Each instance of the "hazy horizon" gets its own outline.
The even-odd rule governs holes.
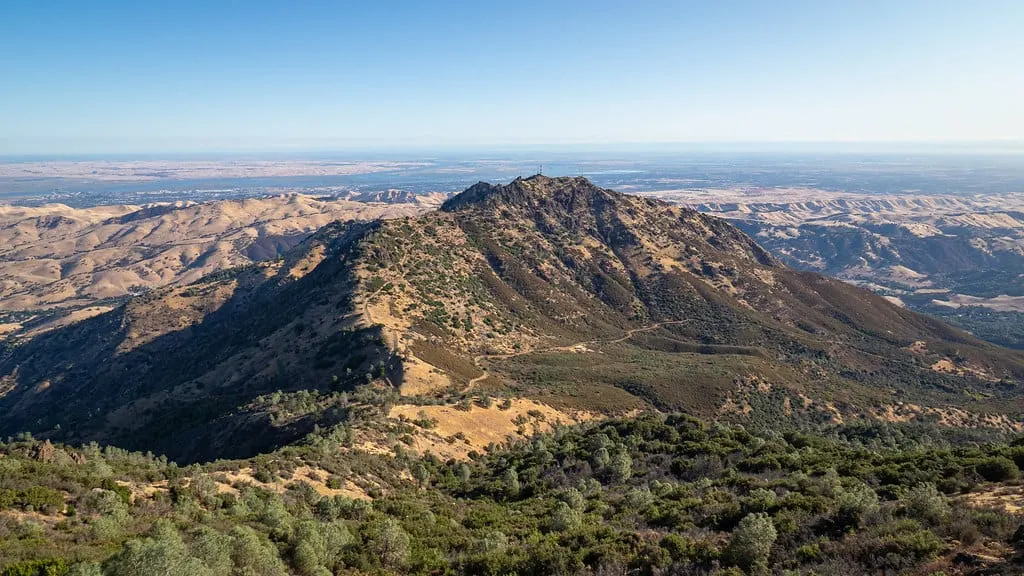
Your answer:
[[[644,142],[501,144],[415,146],[355,145],[344,147],[320,147],[228,149],[172,149],[147,151],[103,150],[91,152],[50,152],[0,153],[0,162],[26,162],[104,160],[249,160],[332,160],[387,159],[474,158],[549,155],[555,158],[564,155],[575,157],[586,156],[629,158],[620,155],[680,154],[735,155],[789,154],[803,156],[828,155],[891,155],[906,154],[926,156],[933,155],[998,156],[1024,154],[1024,138],[982,141],[887,141],[845,142],[839,141],[745,142]]]

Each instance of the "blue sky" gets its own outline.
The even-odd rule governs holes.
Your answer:
[[[946,141],[1024,138],[1024,4],[1018,0],[941,1],[876,1],[536,2],[321,2],[317,1],[161,2],[6,0],[0,3],[0,154],[321,149],[371,147],[489,146],[635,142]]]

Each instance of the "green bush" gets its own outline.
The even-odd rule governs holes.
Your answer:
[[[551,515],[551,529],[556,532],[561,532],[574,530],[579,528],[582,524],[582,515],[579,511],[574,509],[563,500],[557,503]]]
[[[846,529],[859,527],[865,516],[877,510],[879,506],[877,494],[868,486],[859,482],[848,488],[840,488],[837,499],[838,508],[836,515],[837,522]]]
[[[746,569],[766,563],[770,554],[772,546],[777,538],[777,532],[771,518],[765,513],[754,513],[746,516],[741,520],[732,533],[726,552],[727,558],[736,565]]]
[[[160,522],[152,529],[152,536],[128,541],[119,553],[105,564],[105,572],[110,576],[135,576],[143,574],[159,574],[169,576],[214,576],[213,572],[200,560],[192,556],[177,530],[170,523]]]
[[[902,502],[908,514],[912,517],[932,523],[937,523],[950,514],[950,508],[944,495],[938,491],[934,483],[919,483],[908,491],[903,498]]]
[[[65,576],[104,576],[101,566],[99,564],[92,562],[82,562],[72,565]]]
[[[775,506],[777,501],[777,496],[774,491],[763,488],[759,488],[751,491],[743,501],[744,508],[749,512],[767,512]]]
[[[39,486],[32,486],[25,489],[0,489],[0,510],[17,506],[23,509],[30,509],[38,511],[58,509],[63,508],[65,499],[62,493],[49,487]]]
[[[275,546],[267,539],[248,526],[237,526],[231,531],[232,541],[231,557],[237,574],[249,574],[263,576],[287,576],[288,572],[287,568],[281,559]]]
[[[1007,450],[1007,455],[1016,465],[1020,470],[1024,470],[1024,446],[1016,445]]]
[[[804,545],[796,549],[795,553],[798,560],[802,563],[818,561],[821,557],[822,552],[819,543],[813,543],[811,544]]]
[[[986,480],[992,482],[1003,482],[1016,479],[1019,475],[1019,470],[1013,461],[1005,457],[991,457],[976,465],[975,470]]]
[[[64,576],[68,573],[69,569],[67,562],[62,559],[51,559],[49,560],[34,560],[11,565],[7,566],[2,572],[2,576]]]
[[[117,494],[125,505],[129,505],[131,502],[131,492],[129,488],[118,483],[112,479],[107,478],[102,481],[101,486],[104,490],[107,490]]]
[[[692,560],[693,543],[690,539],[675,533],[669,533],[662,538],[659,545],[668,552],[673,561],[678,562],[686,562]]]
[[[408,560],[411,544],[410,537],[397,521],[390,518],[372,522],[365,530],[365,542],[367,551],[377,558],[382,566],[389,569],[398,570],[403,568]]]

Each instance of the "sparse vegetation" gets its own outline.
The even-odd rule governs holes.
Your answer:
[[[180,316],[165,293],[152,293],[122,309],[5,351],[0,363],[13,380],[0,399],[0,409],[17,405],[0,426],[11,433],[27,427],[53,440],[101,438],[170,455],[170,459],[116,448],[56,445],[24,435],[0,445],[0,566],[12,574],[188,573],[203,574],[726,574],[755,573],[836,574],[960,571],[957,553],[972,554],[974,564],[1013,573],[1019,508],[977,504],[1017,493],[1023,454],[1008,414],[1022,407],[1016,384],[1024,373],[1024,357],[998,349],[841,282],[784,269],[746,236],[721,221],[640,197],[617,195],[580,180],[538,177],[501,187],[480,185],[419,220],[330,225],[270,270],[244,270],[230,278],[233,288],[186,327],[125,345],[124,331]],[[445,383],[402,396],[404,379],[414,366],[425,380]],[[223,287],[216,279],[189,287],[188,298],[201,299]],[[299,276],[285,270],[314,251],[324,256]]]
[[[918,568],[951,569],[963,554],[976,554],[986,569],[1014,573],[1013,536],[1024,519],[1006,510],[971,507],[969,495],[994,489],[980,473],[995,461],[1002,470],[1016,449],[1008,444],[956,445],[939,429],[886,424],[825,429],[816,434],[754,434],[737,425],[707,424],[685,415],[653,416],[559,429],[459,463],[403,452],[395,457],[323,448],[332,435],[319,431],[301,445],[249,460],[181,468],[158,457],[93,446],[76,449],[23,440],[0,444],[0,482],[9,496],[0,510],[0,566],[6,574],[83,574],[198,573],[320,574],[326,571],[427,573],[450,569],[463,573],[584,573],[630,566],[640,570],[739,570],[743,573],[831,573],[840,566],[857,573]],[[331,494],[349,482],[364,483],[372,477],[376,485],[373,501]],[[254,469],[253,480],[225,481],[240,469]],[[1024,498],[1019,485],[999,484]],[[596,451],[608,454],[606,460],[590,463]]]

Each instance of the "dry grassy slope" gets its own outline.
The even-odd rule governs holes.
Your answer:
[[[994,396],[1015,395],[994,385],[995,380],[1018,381],[1024,374],[1024,361],[1019,355],[984,343],[933,320],[908,312],[869,292],[815,274],[795,272],[778,263],[746,235],[724,221],[666,203],[603,190],[582,179],[537,177],[501,186],[479,184],[447,202],[439,213],[387,222],[368,241],[364,264],[360,269],[361,297],[369,321],[386,326],[388,341],[418,368],[410,393],[423,394],[431,376],[438,388],[479,383],[482,368],[495,378],[545,380],[530,363],[579,347],[601,365],[613,354],[635,354],[609,347],[616,342],[654,355],[648,364],[666,362],[665,380],[714,355],[716,376],[701,383],[700,375],[669,390],[649,380],[634,382],[626,372],[645,367],[627,362],[606,369],[622,373],[606,381],[664,407],[707,410],[722,403],[732,390],[719,384],[770,375],[813,396],[825,376],[839,389],[866,390],[873,403],[895,402],[906,392],[930,402],[963,403],[962,388],[979,387]],[[591,407],[585,382],[578,382],[568,406]],[[931,368],[940,360],[959,364],[960,381]],[[657,328],[642,338],[622,339],[626,329]],[[873,407],[849,405],[849,409],[868,414]],[[977,410],[992,410],[996,402],[975,404]],[[850,405],[860,400],[852,393],[841,393]],[[918,341],[927,343],[911,351],[908,347]],[[594,395],[609,392],[595,384]],[[729,360],[739,354],[748,360]]]
[[[897,223],[919,220],[926,221],[938,220],[968,222],[971,215],[983,215],[974,224],[981,226],[1002,228],[1007,226],[1016,227],[1005,217],[1024,208],[1024,193],[961,195],[916,195],[910,192],[893,195],[834,192],[812,189],[755,189],[746,190],[650,192],[646,194],[682,204],[700,211],[731,219],[752,219],[774,225],[797,225],[813,221],[865,221]]]
[[[162,452],[183,460],[249,455],[299,438],[319,422],[314,419],[271,425],[265,413],[246,409],[255,396],[277,390],[346,388],[363,381],[372,364],[389,358],[376,328],[356,330],[351,297],[355,281],[352,264],[367,229],[378,224],[336,223],[326,227],[278,260],[215,274],[193,285],[160,289],[134,299],[110,312],[40,335],[27,342],[6,348],[0,358],[0,406],[2,433],[31,430],[71,441],[93,440]]]
[[[33,208],[0,206],[0,310],[30,310],[52,306],[84,306],[105,298],[119,297],[136,290],[191,283],[212,272],[271,258],[294,246],[312,232],[333,221],[353,219],[366,220],[419,213],[426,207],[419,203],[391,204],[325,199],[293,194],[268,198],[147,206],[108,206],[76,210],[59,204]]]
[[[776,253],[799,266],[851,278],[871,278],[902,280],[907,286],[932,286],[929,276],[1005,267],[1024,270],[1024,217],[1007,214],[997,214],[963,216],[955,219],[940,219],[929,222],[910,220],[899,223],[856,222],[815,222],[792,226],[778,226],[746,221],[737,223]],[[1008,220],[1005,227],[994,227],[980,220],[998,218]]]
[[[672,200],[688,204],[696,209],[731,219],[771,251],[795,266],[889,288],[891,293],[912,293],[918,290],[957,289],[960,275],[989,270],[1024,273],[1024,194],[957,196],[872,196],[828,193],[817,191],[813,199],[797,192],[791,200],[781,197],[762,198],[756,193],[746,198],[738,195],[733,202],[709,202],[680,193],[668,195]]]
[[[471,188],[436,212],[414,219],[398,219],[385,223],[370,241],[361,274],[365,282],[371,320],[402,331],[402,337],[452,341],[467,352],[510,352],[568,342],[580,335],[619,335],[627,328],[658,320],[660,313],[643,302],[632,283],[675,273],[693,273],[710,288],[733,294],[741,301],[747,296],[760,297],[741,282],[741,268],[756,269],[750,279],[772,281],[772,271],[780,266],[751,240],[721,220],[646,199],[599,189],[585,181],[534,177],[503,188],[482,184]]]
[[[582,179],[537,177],[501,186],[477,184],[436,211],[416,218],[329,225],[277,260],[211,276],[193,285],[160,289],[109,312],[4,349],[0,362],[0,435],[28,430],[72,442],[93,440],[166,453],[183,460],[249,455],[299,438],[316,424],[330,425],[339,415],[326,408],[315,416],[274,423],[250,404],[256,396],[280,389],[353,389],[379,361],[387,365],[387,381],[410,393],[453,399],[439,389],[505,392],[543,402],[568,420],[653,406],[712,415],[758,404],[757,396],[788,389],[809,399],[770,397],[779,404],[819,407],[829,415],[888,414],[885,407],[906,400],[922,406],[957,406],[972,413],[1017,411],[1014,382],[1024,374],[1021,357],[889,304],[886,300],[841,282],[784,268],[746,235],[724,221],[665,203],[603,190]]]

